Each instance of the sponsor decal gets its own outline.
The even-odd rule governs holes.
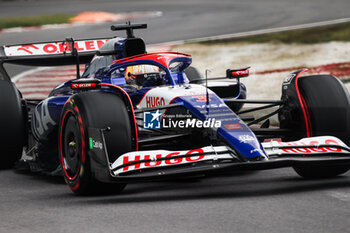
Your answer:
[[[231,73],[232,77],[240,76],[245,75],[249,75],[249,70],[241,70],[237,71],[234,71]]]
[[[231,79],[234,78],[241,78],[249,76],[249,68],[251,67],[245,67],[247,68],[243,68],[238,70],[237,69],[233,70],[227,69],[226,72],[226,77]]]
[[[158,167],[174,166],[199,162],[208,160],[229,159],[233,159],[235,155],[231,155],[228,148],[224,146],[212,147],[210,146],[191,150],[177,151],[158,150],[150,151],[141,151],[129,152],[120,156],[112,165],[111,167],[115,175],[130,171],[144,169],[148,169]],[[224,151],[228,153],[224,153],[216,154],[219,152],[224,152]],[[146,162],[140,162],[143,160],[150,160]],[[203,155],[204,152],[207,155]],[[117,169],[115,168],[120,167]]]
[[[192,96],[192,101],[202,103],[206,103],[207,101],[206,95],[194,95],[196,96]],[[211,102],[211,100],[209,97],[209,102]]]
[[[89,147],[92,151],[93,147],[93,140],[90,136],[89,141]]]
[[[290,142],[280,142],[274,141],[263,143],[262,144],[266,152],[271,155],[274,154],[303,154],[324,153],[341,153],[345,151],[341,148],[331,147],[336,145],[341,146],[348,148],[341,140],[335,137],[329,136],[321,136],[319,137],[311,137],[302,139],[298,141]],[[320,147],[317,145],[329,145],[329,147]],[[287,146],[291,148],[282,148]],[[308,146],[317,146],[315,147],[306,147]],[[294,145],[296,147],[290,147]],[[304,148],[300,148],[301,145]]]
[[[143,115],[143,122],[144,120],[143,127],[146,129],[159,129],[161,126],[161,115],[162,115],[159,110],[155,111],[149,112],[144,112]]]
[[[194,157],[176,158],[172,159],[172,157],[180,155],[180,152],[170,152],[172,153],[164,154],[160,153],[155,155],[156,159],[163,158],[168,158],[165,160],[156,161],[152,162],[148,162],[144,163],[144,167],[155,167],[165,165],[176,165],[176,164],[192,162],[198,161],[204,158],[204,155],[199,155]],[[147,155],[143,154],[145,155],[124,156],[123,157],[123,165],[127,165],[129,163],[136,162],[142,160],[147,160],[147,159],[155,160],[154,157],[151,159],[151,155]],[[130,167],[134,167],[134,169],[138,169],[141,168],[141,163],[139,163],[132,165],[123,167],[123,172],[128,171]],[[185,155],[188,155],[197,153],[204,153],[203,149],[199,148],[200,149],[191,150],[186,152]],[[129,157],[133,157],[132,159]]]
[[[255,139],[253,136],[249,135],[240,135],[238,138],[241,144],[242,143],[246,143],[252,141],[256,140]]]
[[[229,130],[242,129],[243,128],[242,125],[238,124],[224,124],[224,127]]]
[[[40,55],[57,54],[61,54],[65,52],[70,52],[69,48],[66,43],[58,42],[53,42],[51,43],[45,43],[29,44],[12,46],[8,46],[4,47],[7,56],[13,56],[34,55]],[[103,40],[94,40],[76,41],[74,45],[77,50],[81,52],[88,51],[94,51],[100,49],[103,44],[109,40],[105,39]]]
[[[47,131],[48,130],[50,125],[55,127],[56,123],[52,118],[50,114],[49,107],[49,99],[45,99],[41,104],[41,106],[39,105],[36,107],[34,112],[35,118],[35,130],[38,135],[43,135],[45,131]]]
[[[30,50],[32,49],[35,50],[39,49],[37,46],[33,45],[28,44],[30,45],[22,45],[19,49],[18,47],[17,51],[21,51],[21,50],[27,53],[32,54],[34,53]]]
[[[212,108],[220,108],[225,106],[225,104],[209,104],[209,106],[207,107]],[[195,105],[196,108],[205,108],[208,106],[205,104],[201,104],[203,105]]]
[[[103,149],[103,145],[102,142],[98,141],[96,141],[91,137],[89,137],[89,147],[91,150],[94,149],[98,149],[102,150]]]
[[[340,148],[323,147],[317,148],[313,148],[309,147],[311,148],[281,148],[282,151],[288,153],[294,153],[301,154],[299,153],[305,154],[303,153],[324,152],[342,152],[342,149]],[[320,141],[316,141],[315,139],[315,141],[303,142],[296,142],[286,143],[280,142],[278,143],[282,146],[302,146],[315,145],[319,145],[320,143]],[[322,143],[322,144],[331,145],[341,145],[335,140],[331,139],[328,139],[323,142]]]
[[[145,93],[144,97],[142,98],[140,102],[137,106],[140,107],[156,107],[166,105],[170,103],[172,99],[173,100],[178,97],[195,96],[203,96],[205,97],[206,90],[203,86],[199,85],[196,85],[187,90],[185,86],[165,87],[160,87],[151,89]],[[204,102],[198,102],[198,105],[203,105],[202,108],[206,107],[205,103],[205,99],[204,98]],[[209,88],[209,94],[213,93]],[[215,107],[214,105],[211,107]],[[192,100],[195,101],[195,99]]]
[[[97,83],[72,83],[71,85],[72,89],[86,89],[95,88],[97,85]]]
[[[157,107],[165,105],[165,101],[163,97],[154,97],[146,96],[146,106],[147,108],[152,107]]]

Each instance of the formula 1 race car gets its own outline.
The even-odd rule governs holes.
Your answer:
[[[282,86],[282,96],[280,100],[246,100],[246,87],[239,80],[249,75],[249,67],[241,69],[227,69],[225,77],[205,78],[191,65],[191,55],[169,52],[147,53],[144,41],[133,34],[134,29],[146,28],[145,24],[130,24],[113,26],[111,30],[126,30],[128,36],[103,39],[79,40],[68,38],[62,42],[51,42],[4,46],[0,47],[0,84],[1,166],[22,168],[26,166],[31,170],[63,175],[66,182],[75,194],[120,192],[127,183],[234,173],[239,170],[271,169],[292,166],[300,176],[307,178],[324,178],[336,176],[350,170],[350,100],[348,91],[336,77],[328,75],[300,76],[306,70],[299,70],[286,77]],[[54,88],[45,100],[24,99],[4,69],[3,63],[40,66],[77,65],[77,77]],[[252,112],[271,108],[270,113],[255,118],[246,114]],[[279,127],[270,127],[269,118],[278,114]],[[84,73],[80,75],[79,64],[87,64]],[[259,104],[253,108],[243,108],[243,104]],[[218,79],[227,79],[220,82],[211,82]]]

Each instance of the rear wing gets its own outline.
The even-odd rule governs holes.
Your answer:
[[[42,42],[27,44],[10,45],[0,46],[0,64],[5,63],[10,63],[22,65],[41,66],[50,66],[69,65],[73,65],[77,63],[77,59],[74,52],[75,51],[70,48],[73,47],[66,42],[70,40],[66,40],[62,42],[57,41],[51,42]],[[79,63],[84,64],[90,62],[93,57],[103,44],[107,42],[111,38],[100,38],[96,39],[92,39],[74,40],[74,47],[79,54]]]

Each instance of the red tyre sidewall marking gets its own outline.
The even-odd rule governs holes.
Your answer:
[[[308,108],[304,99],[300,92],[298,85],[298,80],[301,74],[307,71],[307,69],[305,69],[298,73],[298,74],[295,79],[295,85],[298,97],[300,103],[304,118],[305,122],[306,130],[307,137],[311,137],[312,135],[311,122],[309,113]]]
[[[81,141],[82,145],[81,152],[81,161],[83,165],[85,162],[85,135],[81,117],[78,110],[76,114],[74,111],[70,110],[68,110],[64,115],[62,119],[62,122],[60,132],[60,155],[63,169],[65,174],[69,181],[73,181],[77,178],[79,173],[80,173],[80,167],[74,177],[70,177],[67,172],[65,168],[65,165],[63,157],[63,152],[62,147],[63,149],[62,142],[63,142],[62,139],[63,128],[65,121],[66,118],[69,113],[75,116],[78,120],[79,127],[81,135]],[[80,184],[79,179],[76,184],[74,186],[70,186],[70,187],[73,191],[77,189],[78,188]],[[74,107],[75,112],[77,108],[78,107]],[[69,102],[65,103],[68,104],[68,103]]]
[[[309,132],[309,136],[307,137],[312,137],[312,131],[311,118],[310,116],[308,107],[305,100],[303,96],[301,96],[301,100],[303,103],[304,104],[307,118],[307,121],[304,122],[308,122],[309,131],[306,132]]]

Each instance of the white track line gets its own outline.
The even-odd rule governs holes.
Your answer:
[[[48,70],[52,68],[50,67],[39,67],[32,69],[28,70],[16,75],[11,79],[14,83],[26,76],[29,75],[45,70]]]
[[[327,194],[330,196],[341,201],[348,202],[350,202],[350,193],[346,192],[332,191],[328,192]]]
[[[227,34],[216,36],[204,37],[195,39],[191,39],[182,41],[175,41],[171,42],[163,43],[165,45],[173,43],[174,44],[180,44],[185,42],[190,43],[209,41],[221,40],[232,39],[236,39],[245,37],[250,36],[260,35],[264,34],[281,32],[294,30],[311,28],[315,27],[326,26],[337,24],[350,22],[350,18],[341,18],[339,19],[323,21],[312,23],[301,24],[297,25],[281,27],[266,29],[257,30],[244,32],[235,33]],[[158,44],[161,45],[163,44]]]

